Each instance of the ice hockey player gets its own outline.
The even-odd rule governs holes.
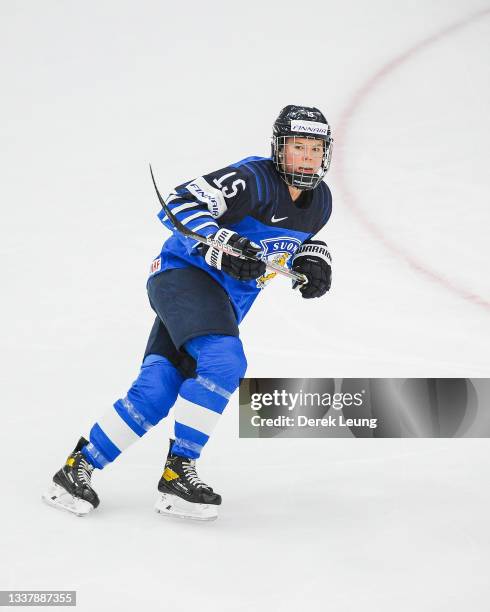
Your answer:
[[[138,376],[125,396],[117,401],[91,428],[88,439],[81,438],[43,497],[46,502],[79,515],[85,515],[100,504],[91,482],[93,469],[102,469],[161,420],[175,403],[175,427],[163,473],[158,484],[159,495],[155,508],[160,513],[204,520],[215,519],[222,497],[198,477],[195,463],[246,370],[246,362],[238,327],[259,293],[277,274],[267,269],[267,263],[274,262],[306,275],[307,283],[296,283],[303,298],[318,298],[329,290],[331,282],[331,258],[325,243],[314,238],[329,219],[332,207],[330,190],[322,180],[330,165],[333,140],[328,122],[318,108],[290,105],[283,108],[273,126],[271,158],[250,157],[180,185],[166,199],[167,207],[183,225],[204,236],[212,236],[221,243],[238,247],[256,259],[239,258],[185,236],[176,230],[163,209],[158,215],[163,224],[173,232],[151,265],[147,288],[150,304],[156,315]]]

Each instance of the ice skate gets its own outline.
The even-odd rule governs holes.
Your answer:
[[[68,511],[78,516],[85,516],[99,505],[99,499],[96,493],[91,486],[91,476],[94,468],[85,458],[80,450],[89,442],[82,437],[79,441],[73,452],[69,455],[65,464],[54,476],[51,484],[47,491],[43,494],[42,499],[48,504],[60,509]]]
[[[218,516],[218,507],[221,503],[221,496],[213,491],[211,487],[200,480],[196,472],[195,460],[172,454],[173,441],[171,439],[170,447],[163,474],[158,484],[159,496],[155,505],[155,511],[161,514],[182,518],[206,521],[215,520]]]

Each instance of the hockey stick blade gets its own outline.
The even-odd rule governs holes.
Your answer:
[[[258,258],[248,255],[242,250],[220,242],[210,237],[204,236],[197,233],[187,227],[179,221],[166,204],[158,189],[151,164],[149,164],[150,172],[153,184],[160,204],[174,228],[182,234],[199,242],[216,248],[231,256],[240,257],[244,259],[257,260]],[[265,261],[267,268],[275,272],[299,283],[297,286],[307,283],[307,278],[302,274],[292,271],[287,268],[274,263]]]

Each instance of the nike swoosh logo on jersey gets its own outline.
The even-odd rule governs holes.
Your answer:
[[[287,217],[278,218],[275,218],[275,215],[273,215],[271,219],[272,224],[273,223],[276,223],[286,219],[289,217],[285,216]]]

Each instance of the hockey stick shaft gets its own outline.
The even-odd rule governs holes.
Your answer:
[[[177,231],[188,237],[193,239],[199,242],[222,251],[227,254],[233,256],[251,260],[257,260],[258,258],[253,257],[244,253],[241,249],[236,248],[230,245],[222,243],[209,237],[201,235],[188,228],[177,219],[165,202],[158,189],[151,165],[150,163],[150,171],[153,184],[160,204],[164,210],[168,218]],[[265,261],[266,265],[268,269],[299,283],[304,284],[308,281],[304,275],[293,271],[287,268],[274,263]]]

